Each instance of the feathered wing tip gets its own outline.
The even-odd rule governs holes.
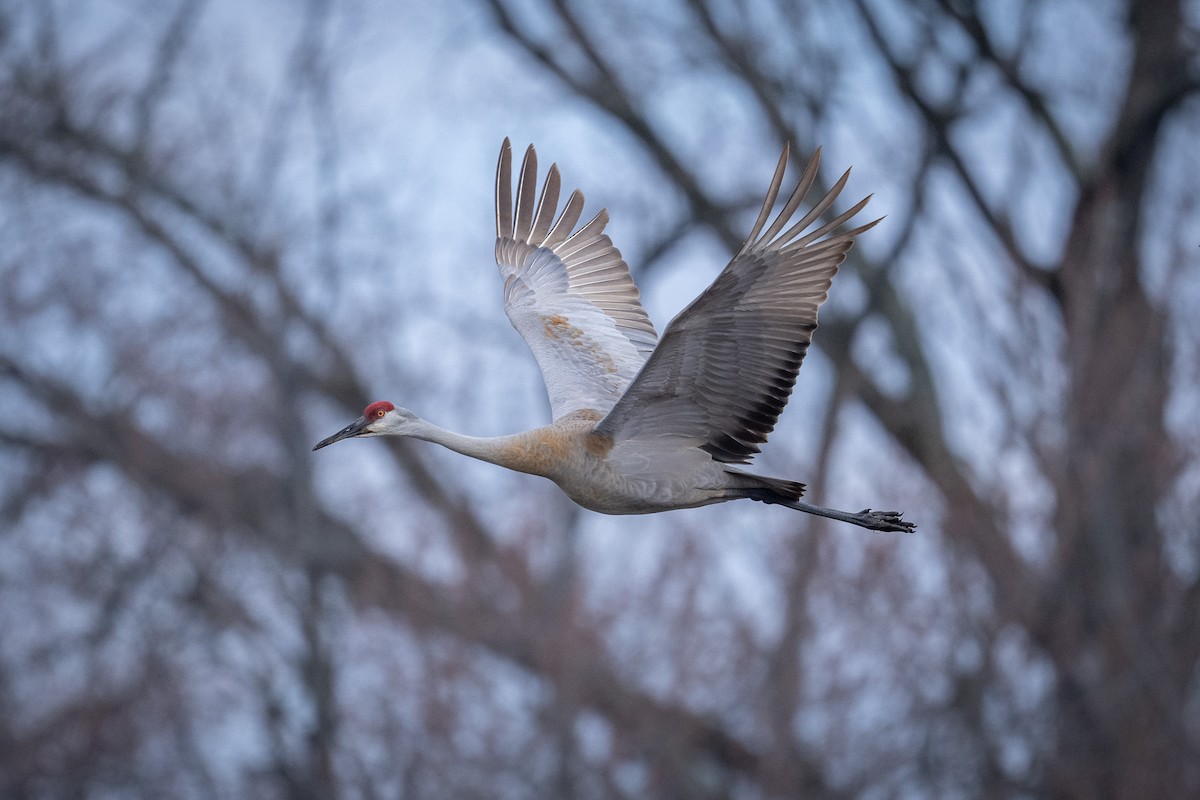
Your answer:
[[[577,189],[573,190],[557,220],[554,219],[561,192],[561,176],[556,163],[550,166],[539,199],[537,195],[537,155],[535,147],[530,143],[523,158],[518,180],[514,207],[512,180],[512,151],[510,139],[506,137],[502,144],[497,166],[495,197],[497,237],[560,251],[559,246],[570,239],[589,241],[603,232],[608,220],[607,213],[603,209],[589,222],[572,235],[572,230],[581,217],[585,201],[583,193]]]
[[[497,238],[507,238],[512,236],[513,228],[512,213],[511,176],[511,144],[509,138],[505,137],[503,141],[498,161],[495,189],[495,200],[497,231]]]
[[[822,152],[820,146],[816,149],[806,165],[796,187],[765,233],[763,228],[778,197],[785,175],[791,147],[785,143],[761,210],[737,257],[752,252],[771,250],[787,251],[804,247],[833,231],[852,218],[865,207],[873,195],[869,195],[828,223],[798,239],[796,237],[828,210],[843,190],[852,171],[848,168],[829,191],[799,220],[784,232],[780,233],[812,188],[819,170]],[[882,217],[826,240],[823,244],[841,244],[870,229],[881,221]]]

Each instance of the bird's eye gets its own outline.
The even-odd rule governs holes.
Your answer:
[[[381,418],[386,415],[386,411],[382,408],[377,410],[375,415],[377,418]]]

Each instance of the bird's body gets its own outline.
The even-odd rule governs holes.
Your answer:
[[[699,506],[735,498],[729,493],[736,481],[733,474],[698,448],[677,446],[669,441],[654,450],[630,447],[616,448],[611,438],[595,431],[603,416],[598,411],[576,411],[546,426],[501,437],[471,437],[447,431],[415,416],[407,420],[403,435],[440,444],[456,452],[520,472],[544,477],[556,482],[574,502],[591,510],[612,514],[639,514]]]
[[[503,278],[506,312],[531,349],[544,375],[554,421],[545,427],[503,437],[481,438],[449,432],[383,400],[369,405],[361,418],[313,449],[353,436],[398,435],[433,441],[465,455],[555,481],[572,500],[585,508],[611,514],[651,513],[745,498],[778,504],[877,530],[910,531],[915,527],[893,512],[842,512],[801,502],[804,484],[745,472],[736,467],[757,453],[787,401],[834,274],[856,236],[876,222],[842,233],[833,232],[865,206],[866,199],[814,231],[806,231],[836,199],[848,176],[848,171],[807,215],[784,231],[816,177],[819,151],[808,164],[798,186],[772,224],[763,231],[781,185],[787,161],[785,147],[762,210],[744,246],[713,284],[670,323],[659,341],[621,255],[602,231],[608,219],[604,211],[576,230],[584,200],[577,190],[558,214],[559,174],[552,165],[539,199],[536,190],[536,153],[528,148],[513,203],[510,142],[504,140],[497,172],[497,262]]]

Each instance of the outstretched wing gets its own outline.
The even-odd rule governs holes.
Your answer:
[[[505,308],[510,320],[532,351],[544,377],[554,420],[580,408],[607,412],[623,394],[656,345],[656,332],[639,300],[639,292],[620,253],[603,232],[609,218],[603,210],[578,230],[573,230],[582,213],[585,198],[575,189],[555,222],[561,179],[556,165],[550,166],[540,200],[536,201],[537,157],[532,144],[526,152],[518,182],[514,213],[511,180],[511,144],[506,137],[499,156],[496,186],[497,241],[496,259],[504,281]]]
[[[762,231],[778,195],[789,157],[785,146],[759,216],[745,244],[710,287],[668,325],[657,348],[625,394],[596,429],[620,441],[670,436],[692,441],[722,463],[744,463],[759,451],[787,402],[817,324],[818,308],[826,299],[832,278],[858,234],[874,226],[878,221],[828,236],[865,206],[869,196],[828,223],[808,233],[803,232],[829,208],[847,182],[849,170],[807,214],[781,234],[814,182],[820,159],[819,148],[809,162],[795,191],[767,230]]]

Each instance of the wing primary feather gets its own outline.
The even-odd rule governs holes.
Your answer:
[[[562,258],[567,259],[583,247],[590,243],[590,239],[600,234],[608,223],[608,215],[606,210],[602,209],[588,222],[571,236],[556,250]]]
[[[569,237],[572,229],[581,216],[585,201],[583,193],[577,189],[572,192],[562,213],[547,235],[542,245],[547,248],[554,249]]]
[[[852,207],[824,225],[799,239],[798,243],[804,244],[812,242],[840,226],[851,218],[865,207],[873,195],[869,195],[857,203]]]
[[[556,164],[552,164],[548,172],[537,209],[529,241],[536,245],[540,245],[546,238],[552,224],[557,205],[560,192],[560,175]]]
[[[506,137],[503,142],[498,160],[496,184],[497,238],[511,238],[513,231],[511,170],[511,141]]]
[[[834,244],[842,244],[855,238],[860,234],[875,227],[887,216],[876,219],[859,227],[843,232],[820,243],[821,248]],[[806,249],[812,251],[814,246],[809,242],[802,240],[798,240],[784,247],[782,252],[789,252]]]
[[[531,229],[535,204],[536,190],[537,155],[532,144],[527,149],[522,165],[518,185],[516,203],[516,226],[514,230],[514,239],[522,242],[529,241],[529,234]]]
[[[737,255],[742,255],[752,247],[768,217],[778,195],[786,169],[791,145],[785,142],[783,149],[761,210],[755,223],[743,246]],[[817,153],[814,157],[819,158],[820,151],[818,147]]]
[[[768,230],[763,234],[760,241],[765,244],[770,243],[785,225],[800,205],[815,179],[819,165],[819,149],[809,161],[799,182],[784,207],[775,219]]]
[[[779,237],[777,246],[781,246],[787,243],[820,217],[832,204],[840,194],[848,180],[851,170],[847,169],[834,185],[816,205],[811,209],[805,215],[783,234]],[[854,211],[860,210],[866,199],[861,204],[855,207]],[[839,219],[844,220],[850,218],[843,214]],[[821,230],[833,230],[828,225]]]

